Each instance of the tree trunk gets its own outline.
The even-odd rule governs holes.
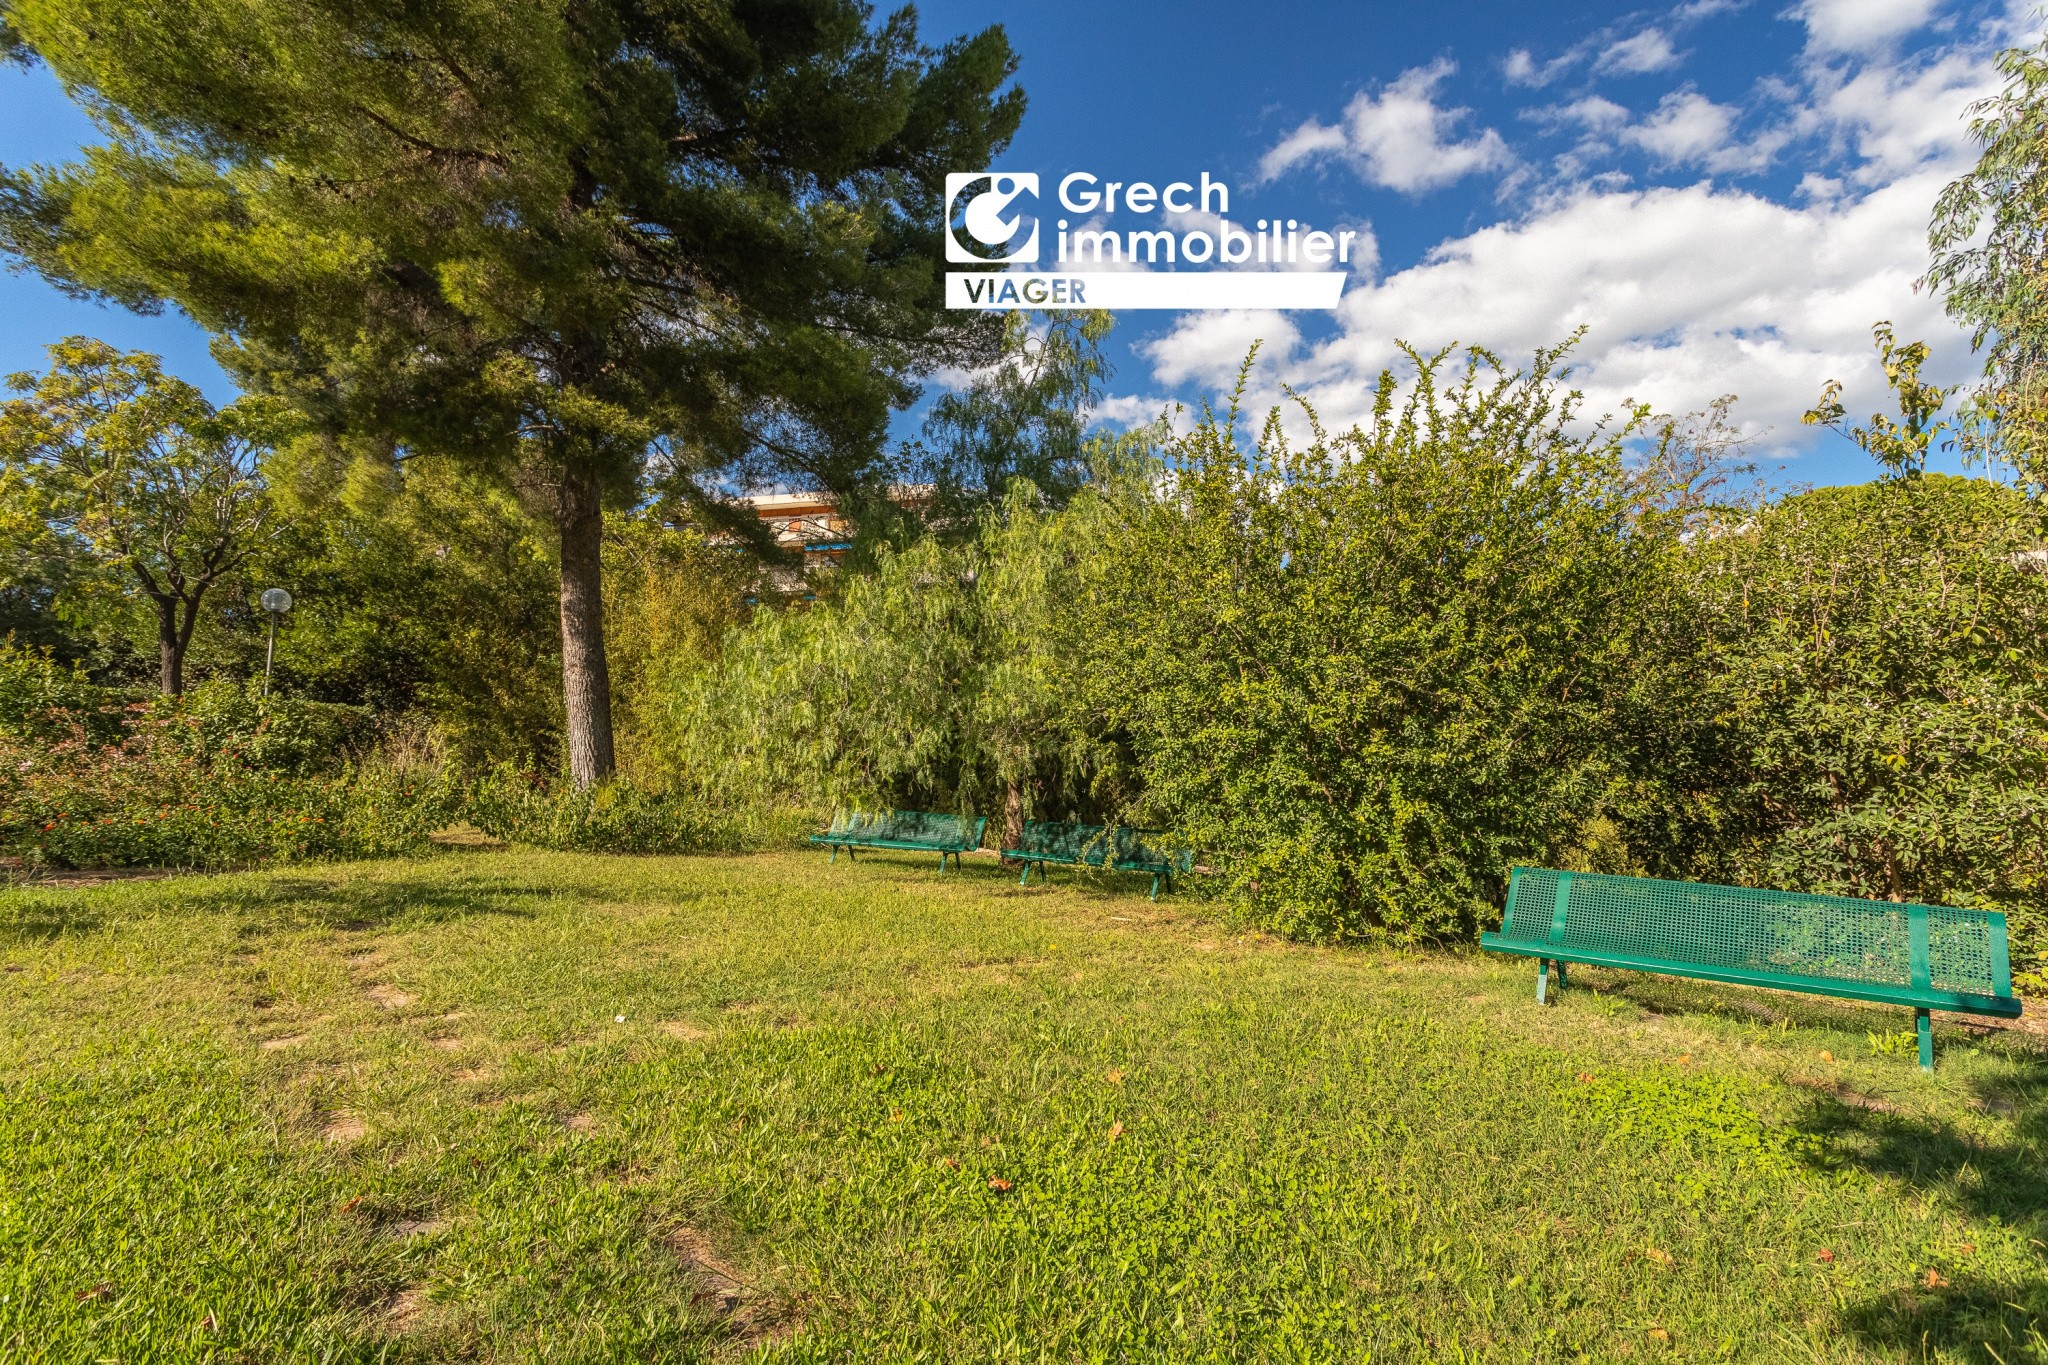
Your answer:
[[[599,485],[593,474],[572,470],[564,474],[557,506],[557,523],[560,536],[560,604],[564,692],[571,777],[581,787],[612,776],[615,764],[608,667],[604,644],[601,589],[602,516]]]
[[[1024,816],[1023,784],[1013,777],[1007,785],[1004,807],[1002,847],[1014,849],[1022,847]]]
[[[177,628],[176,603],[172,601],[159,601],[155,603],[158,620],[160,656],[160,689],[164,695],[177,696],[182,693],[182,669],[186,641],[181,639]]]

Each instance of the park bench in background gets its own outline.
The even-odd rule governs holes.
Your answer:
[[[1933,1067],[1930,1009],[2017,1017],[2022,1003],[2012,995],[2005,916],[1998,912],[1515,867],[1502,930],[1481,935],[1483,948],[1538,958],[1537,1000],[1546,1000],[1549,965],[1555,963],[1561,988],[1568,962],[1771,988],[1914,1008],[1922,1068]]]
[[[885,813],[843,813],[836,815],[827,833],[811,836],[811,842],[832,846],[834,863],[841,848],[845,848],[851,861],[857,847],[933,852],[940,853],[942,872],[950,856],[957,867],[959,854],[979,848],[987,822],[987,818],[914,811],[893,811]]]
[[[1147,842],[1144,836],[1150,832],[1124,826],[1091,825],[1072,822],[1025,821],[1018,847],[1004,849],[1001,856],[1024,863],[1020,885],[1026,885],[1035,866],[1043,883],[1046,863],[1100,867],[1148,873],[1153,877],[1150,898],[1156,901],[1163,883],[1170,891],[1173,875],[1186,873],[1192,865],[1192,852],[1165,850]]]

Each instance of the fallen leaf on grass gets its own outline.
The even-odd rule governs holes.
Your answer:
[[[1115,1122],[1108,1131],[1108,1140],[1113,1142],[1120,1138],[1124,1130],[1124,1125],[1120,1122]]]
[[[956,1159],[951,1157],[941,1158],[940,1164],[946,1168],[952,1170],[956,1170],[960,1169],[960,1162]]]
[[[78,1302],[96,1301],[113,1293],[114,1289],[110,1283],[100,1282],[88,1289],[80,1292],[76,1297]]]
[[[351,1212],[363,1202],[363,1196],[358,1195],[348,1200],[340,1206],[338,1212],[344,1214]]]
[[[1119,1069],[1113,1069],[1106,1073],[1105,1079],[1107,1083],[1114,1085],[1121,1085],[1125,1077],[1125,1073]]]
[[[1822,1050],[1819,1055],[1821,1060],[1828,1062],[1833,1062],[1836,1060],[1831,1051]]]
[[[1644,1253],[1647,1258],[1663,1266],[1670,1267],[1673,1263],[1673,1258],[1670,1253],[1658,1248],[1649,1248]]]
[[[1689,1054],[1681,1054],[1677,1059],[1677,1064],[1682,1066],[1691,1064],[1693,1055]]]
[[[4,971],[11,973],[21,972],[25,970],[21,965],[15,964],[6,964]]]
[[[1595,1078],[1590,1072],[1581,1071],[1575,1075],[1575,1080],[1580,1083],[1591,1083]]]
[[[989,1189],[998,1193],[1006,1193],[1012,1189],[1012,1183],[999,1177],[991,1177],[987,1183]]]
[[[1661,1342],[1668,1342],[1670,1339],[1670,1334],[1666,1329],[1660,1328],[1651,1328],[1648,1333],[1649,1337],[1653,1340]]]
[[[1973,1254],[1976,1249],[1975,1243],[1965,1242],[1959,1245],[1958,1249],[1961,1254]]]
[[[202,1322],[201,1326],[203,1330],[210,1331],[217,1330],[218,1325],[216,1317],[213,1313],[209,1312]]]
[[[1822,1248],[1817,1254],[1817,1259],[1820,1263],[1829,1264],[1833,1263],[1836,1259],[1833,1251],[1828,1248]]]
[[[900,1123],[904,1121],[904,1113],[899,1109],[892,1109],[891,1114],[891,1122]]]
[[[1941,1288],[1949,1285],[1950,1281],[1936,1269],[1930,1268],[1926,1273],[1922,1282],[1927,1288]]]

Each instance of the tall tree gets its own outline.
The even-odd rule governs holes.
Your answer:
[[[8,495],[8,520],[33,526],[40,541],[132,582],[151,605],[156,619],[162,692],[183,692],[185,659],[206,593],[255,553],[275,524],[260,467],[271,406],[253,399],[217,412],[193,386],[163,373],[156,356],[120,351],[100,341],[72,337],[50,347],[52,366],[45,375],[13,374],[7,385],[20,396],[0,404],[0,486]]]
[[[1929,233],[1934,261],[1923,282],[1944,296],[1949,314],[1973,329],[1973,345],[1984,353],[1986,382],[1971,398],[1962,435],[1966,451],[1997,456],[2012,466],[2035,493],[2048,492],[2048,44],[2003,52],[1997,62],[2008,83],[1999,93],[1973,105],[1970,133],[1982,148],[1977,166],[1946,188],[1938,200]]]
[[[1003,350],[998,360],[960,389],[943,395],[931,404],[920,437],[904,451],[911,480],[932,486],[926,511],[930,520],[970,535],[978,528],[974,511],[1002,504],[1014,480],[1029,481],[1042,501],[1056,508],[1067,504],[1090,476],[1088,433],[1110,366],[1100,347],[1115,323],[1109,311],[1051,311],[1035,326],[1032,313],[1004,314]]]
[[[736,519],[733,490],[796,480],[852,495],[875,479],[889,411],[915,398],[914,375],[939,364],[984,365],[1000,340],[994,318],[944,309],[939,267],[945,171],[982,168],[1006,143],[1023,111],[1006,37],[995,27],[935,49],[920,43],[910,10],[879,21],[860,0],[457,0],[426,6],[310,0],[3,0],[9,41],[45,60],[108,135],[77,164],[13,172],[0,188],[0,243],[60,284],[146,309],[173,301],[218,335],[218,353],[243,384],[302,405],[342,460],[450,455],[504,478],[552,521],[559,545],[563,676],[571,774],[587,783],[614,767],[599,576],[603,505],[630,500],[650,461],[711,520]]]

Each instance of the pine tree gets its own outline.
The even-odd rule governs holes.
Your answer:
[[[147,310],[174,303],[215,334],[221,360],[247,389],[291,399],[339,461],[447,457],[492,471],[550,520],[559,539],[564,682],[571,772],[582,783],[606,777],[614,765],[599,576],[602,513],[657,477],[712,519],[733,517],[732,490],[794,480],[850,493],[875,477],[889,413],[915,398],[915,376],[935,366],[984,364],[1000,337],[993,318],[943,310],[940,239],[945,172],[985,167],[1013,133],[1024,106],[1006,37],[997,27],[935,49],[920,42],[910,10],[879,20],[858,0],[449,0],[431,5],[293,0],[6,0],[1,34],[11,54],[42,59],[107,134],[75,164],[12,171],[0,186],[0,244],[62,287]]]

